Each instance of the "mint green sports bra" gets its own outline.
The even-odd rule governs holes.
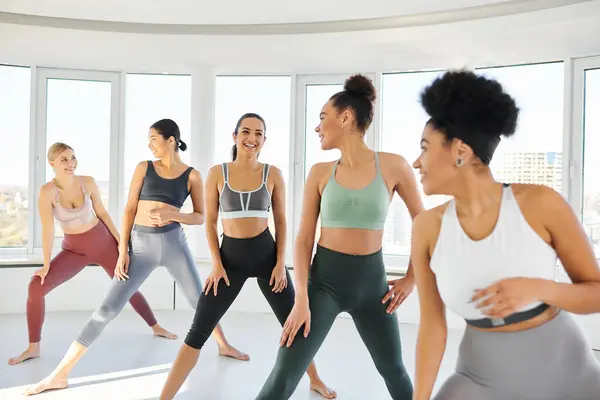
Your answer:
[[[390,195],[381,173],[378,152],[374,152],[377,172],[375,179],[363,189],[347,189],[336,182],[335,175],[339,160],[335,163],[330,177],[322,193],[320,205],[320,212],[321,226],[328,228],[348,228],[378,230],[384,229],[385,222],[390,201]]]

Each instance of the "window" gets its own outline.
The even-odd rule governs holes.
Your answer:
[[[260,161],[276,166],[281,170],[285,181],[286,192],[287,210],[291,210],[289,193],[290,151],[290,114],[291,78],[287,76],[218,76],[216,82],[215,131],[215,163],[219,164],[231,161],[231,149],[234,143],[232,137],[237,121],[243,114],[251,112],[259,114],[265,120],[266,126],[265,135],[267,139],[260,155]],[[272,212],[269,218],[270,229],[274,234],[274,226]],[[289,225],[290,213],[286,212]],[[219,223],[219,233],[223,227]]]
[[[583,151],[584,155],[583,174],[583,208],[582,212],[584,229],[594,249],[597,258],[600,258],[600,160],[597,156],[597,152],[600,147],[600,106],[600,69],[590,69],[585,71],[584,126],[584,147]]]
[[[381,150],[402,155],[410,165],[420,156],[420,140],[424,126],[429,118],[422,108],[419,100],[420,92],[442,72],[420,72],[415,73],[383,74],[381,98],[382,110]],[[386,255],[405,256],[410,255],[410,238],[412,227],[412,219],[404,203],[398,196],[394,195],[388,211],[384,229],[383,250]],[[432,208],[446,201],[447,196],[425,196],[422,191],[420,183],[418,183],[421,195],[426,209]],[[418,176],[417,170],[414,176]]]
[[[88,175],[93,177],[99,186],[101,197],[105,207],[109,207],[109,192],[108,188],[110,168],[111,94],[111,82],[63,79],[49,78],[47,82],[46,103],[46,149],[55,142],[64,142],[72,147],[78,160],[76,175]],[[52,167],[46,162],[46,182],[54,177]],[[60,224],[55,223],[55,237],[62,237],[63,233]]]
[[[31,73],[30,68],[0,65],[0,120],[3,124],[0,136],[2,143],[9,144],[10,150],[4,152],[4,167],[0,171],[0,248],[26,247],[28,243],[28,216],[29,200],[28,195],[29,183],[29,163],[30,91]]]
[[[148,147],[148,134],[150,126],[161,119],[171,119],[178,124],[183,142],[190,146],[191,131],[191,90],[192,85],[191,76],[187,75],[143,74],[128,74],[126,81],[125,134],[124,159],[124,178],[123,207],[126,203],[129,193],[129,188],[133,174],[138,163],[145,160],[152,160],[153,156]],[[193,206],[190,195],[186,200],[181,211],[188,213],[193,211]],[[187,164],[191,164],[190,147],[186,150],[180,153],[182,161]],[[191,226],[182,225],[189,239]]]
[[[564,69],[563,62],[479,69],[477,73],[497,80],[515,100],[520,110],[517,131],[513,137],[501,140],[490,165],[496,180],[507,183],[529,183],[546,185],[562,193],[563,108],[564,94]]]

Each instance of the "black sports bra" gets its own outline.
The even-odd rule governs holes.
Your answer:
[[[182,208],[185,201],[189,194],[188,185],[188,181],[189,175],[194,168],[188,167],[181,175],[176,178],[170,179],[160,177],[157,173],[155,169],[152,161],[148,161],[147,170],[139,196],[139,200],[145,200],[162,202],[180,208]]]

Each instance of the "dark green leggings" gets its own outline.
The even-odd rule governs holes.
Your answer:
[[[326,337],[336,317],[342,312],[347,312],[351,315],[359,333],[369,352],[377,369],[383,378],[390,394],[394,400],[411,400],[413,393],[412,383],[403,364],[398,322],[396,314],[386,314],[386,306],[381,301],[388,289],[382,253],[355,256],[334,251],[318,246],[311,269],[308,287],[309,303],[311,314],[311,331],[306,339],[303,335],[303,326],[298,332],[291,347],[283,347],[279,349],[276,363],[256,400],[285,400],[291,397],[304,373]]]

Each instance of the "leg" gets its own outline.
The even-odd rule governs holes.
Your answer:
[[[288,285],[281,293],[274,293],[270,284],[270,279],[263,277],[256,278],[259,287],[281,325],[283,326],[294,305],[294,300],[295,296],[293,284],[289,271],[286,270],[286,274]],[[307,371],[310,381],[310,388],[315,391],[325,398],[330,399],[338,397],[336,392],[328,388],[326,384],[322,381],[318,374],[314,359],[308,367]]]
[[[500,400],[499,397],[494,396],[491,389],[477,383],[464,374],[456,373],[447,379],[438,392],[433,398],[435,400],[478,400],[482,399],[491,400]]]
[[[129,299],[155,268],[150,257],[145,257],[141,255],[131,254],[128,272],[129,279],[122,281],[113,278],[108,294],[102,304],[94,313],[82,330],[75,342],[73,342],[66,354],[53,372],[46,378],[31,389],[26,391],[27,395],[36,394],[51,389],[58,389],[67,387],[67,378],[69,373],[106,326],[118,315]]]
[[[236,298],[247,278],[243,275],[232,272],[228,274],[230,285],[228,287],[222,279],[219,283],[217,297],[212,293],[206,295],[202,293],[197,305],[192,325],[172,367],[162,391],[160,400],[172,399],[186,380],[188,375],[197,363],[201,349],[217,325],[219,321]]]
[[[41,279],[36,274],[32,277],[29,284],[27,306],[26,305],[29,340],[29,346],[23,353],[16,357],[9,359],[8,364],[13,365],[17,364],[26,360],[39,357],[40,351],[41,332],[45,314],[45,295],[80,272],[89,263],[89,259],[85,256],[67,250],[63,250],[50,262],[49,271],[45,278],[44,285],[41,285]]]
[[[133,308],[144,320],[152,329],[155,336],[164,337],[168,339],[176,339],[178,336],[168,331],[159,325],[149,305],[143,295],[137,290],[129,300],[129,302]],[[114,270],[118,257],[118,251],[115,241],[115,246],[110,246],[97,262],[112,279],[114,276]]]
[[[311,330],[307,338],[303,336],[301,327],[291,347],[281,347],[278,352],[276,363],[263,387],[255,400],[282,400],[289,399],[295,390],[304,372],[310,364],[323,342],[335,319],[341,310],[335,299],[327,293],[309,286],[309,301],[311,312]]]
[[[382,293],[381,297],[375,297],[370,299],[359,308],[350,312],[358,331],[372,358],[379,373],[383,377],[389,392],[394,400],[412,400],[413,392],[412,383],[403,363],[398,322],[396,314],[388,314],[385,310],[387,305],[381,304]]]
[[[169,272],[180,288],[183,292],[190,306],[195,309],[199,301],[202,290],[202,285],[196,263],[190,250],[183,229],[176,229],[166,233],[164,237],[166,241],[163,248],[167,249],[162,256]],[[219,324],[218,324],[212,333],[219,347],[219,354],[223,356],[230,357],[244,361],[249,360],[249,356],[229,344]]]

